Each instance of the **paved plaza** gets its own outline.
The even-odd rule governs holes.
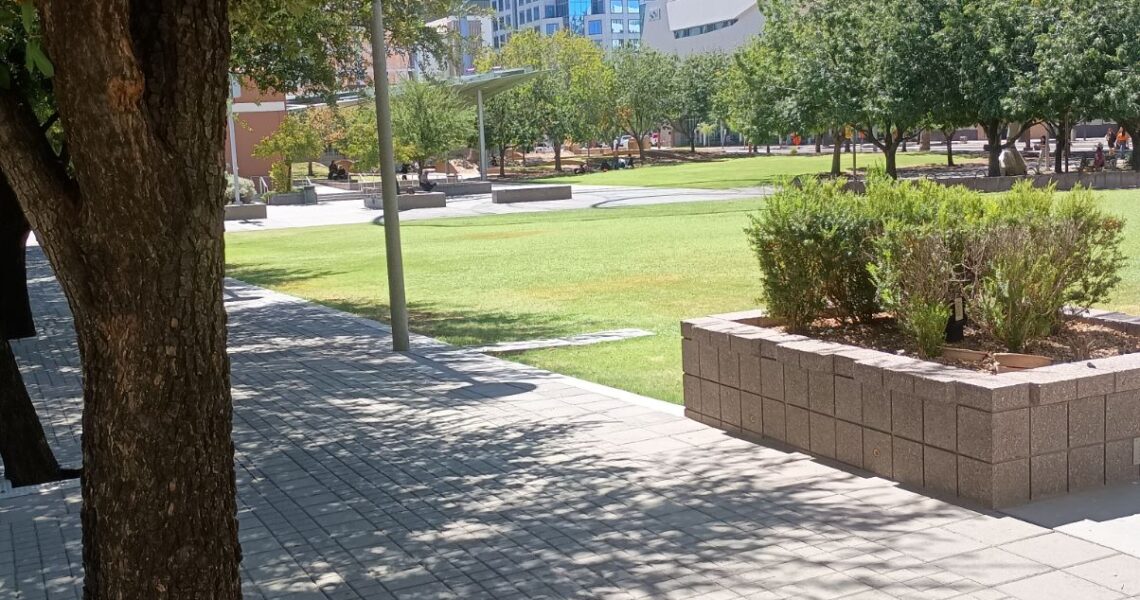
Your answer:
[[[231,280],[226,286],[235,405],[235,436],[245,598],[265,600],[427,598],[857,598],[1098,599],[1140,598],[1139,537],[1099,532],[1098,526],[1124,532],[1140,511],[1136,488],[1118,488],[1073,501],[1026,506],[1018,513],[1044,526],[919,495],[866,473],[838,468],[798,453],[745,442],[681,417],[680,408],[417,337],[414,353],[392,354],[384,326]],[[82,597],[78,487],[73,483],[0,495],[0,600],[76,599]],[[42,335],[15,344],[33,395],[63,463],[79,464],[80,389],[78,358],[65,302],[38,248],[30,252],[33,297]]]
[[[739,200],[762,197],[771,193],[771,188],[766,187],[717,190],[577,185],[568,180],[573,187],[573,200],[566,200],[501,204],[493,204],[490,194],[448,198],[446,208],[428,208],[403,211],[400,215],[401,221],[455,217],[473,217],[491,215],[542,212],[594,208],[598,209],[686,202]],[[321,185],[320,205],[267,206],[268,218],[263,220],[226,222],[226,231],[252,231],[287,228],[375,222],[382,223],[381,211],[364,208],[362,200],[338,200],[340,190]],[[497,188],[509,185],[496,183]]]

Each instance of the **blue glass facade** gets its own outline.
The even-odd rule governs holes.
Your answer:
[[[493,0],[490,5],[497,13],[494,23],[494,45],[499,47],[506,43],[512,32],[530,29],[549,35],[564,28],[575,34],[588,37],[601,47],[607,48],[640,43],[640,27],[628,24],[630,20],[640,20],[640,0]]]

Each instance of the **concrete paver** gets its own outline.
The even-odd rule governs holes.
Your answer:
[[[837,469],[804,455],[739,440],[683,418],[678,407],[416,337],[413,353],[392,354],[387,330],[382,325],[238,282],[226,283],[235,406],[234,426],[245,596],[252,599],[513,598],[980,598],[1033,597],[1034,590],[1075,590],[1080,598],[1140,595],[1140,558],[1054,533],[1050,528],[925,497],[868,474]],[[80,598],[82,577],[78,487],[72,483],[0,496],[0,598]],[[77,354],[65,303],[38,249],[29,254],[41,337],[15,344],[29,386],[63,463],[78,464],[81,393]]]

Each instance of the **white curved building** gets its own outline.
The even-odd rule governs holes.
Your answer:
[[[755,0],[647,0],[642,7],[642,45],[681,56],[699,53],[714,52],[732,53],[762,31],[763,17]]]

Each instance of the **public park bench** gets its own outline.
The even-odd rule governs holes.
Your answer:
[[[492,193],[492,202],[496,204],[541,201],[564,200],[572,199],[572,190],[570,185],[542,185],[544,186],[506,187],[494,189]]]
[[[439,208],[446,207],[446,195],[442,192],[417,192],[419,193],[399,194],[397,197],[399,210],[402,211],[423,208]],[[371,194],[364,199],[364,204],[366,208],[377,210],[383,209],[383,205],[382,194]]]

